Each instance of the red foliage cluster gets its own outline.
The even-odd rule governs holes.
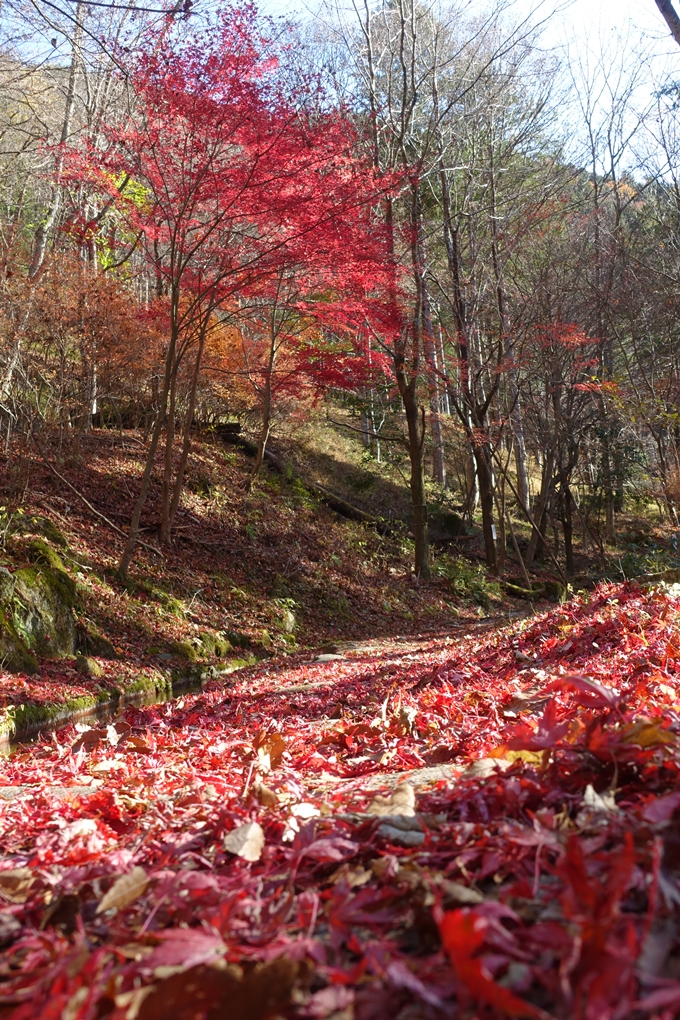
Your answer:
[[[525,627],[487,637],[356,648],[341,661],[256,666],[226,690],[222,681],[176,703],[128,712],[114,724],[77,733],[72,727],[11,757],[4,768],[4,782],[30,788],[3,808],[0,937],[6,946],[0,977],[0,1015],[15,1020],[68,1016],[69,1020],[234,1017],[480,1018],[547,1017],[599,1020],[630,1017],[670,1020],[680,1009],[678,924],[680,746],[678,596],[607,585],[595,594],[535,618]],[[74,787],[68,800],[53,787]],[[389,786],[395,777],[412,785]]]

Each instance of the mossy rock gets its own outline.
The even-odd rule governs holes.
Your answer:
[[[199,658],[198,652],[195,646],[189,641],[175,641],[171,643],[170,647],[176,656],[183,659],[188,662],[193,663],[197,662]]]
[[[200,632],[199,637],[201,648],[206,655],[211,655],[221,659],[227,656],[232,649],[232,645],[226,637],[218,633],[210,632]]]
[[[34,539],[29,544],[27,551],[28,558],[31,563],[41,566],[46,566],[66,573],[66,568],[60,555],[46,541],[39,539]]]
[[[566,587],[560,582],[552,580],[548,580],[543,583],[545,591],[545,596],[549,601],[560,604],[566,602],[568,598],[568,592]]]
[[[94,658],[80,654],[76,654],[75,668],[85,676],[96,678],[104,675],[104,670]]]
[[[0,655],[12,671],[37,670],[35,654],[51,657],[74,653],[76,642],[76,625],[73,611],[77,599],[75,581],[62,569],[45,565],[36,565],[23,568],[12,573],[3,568],[0,572]]]

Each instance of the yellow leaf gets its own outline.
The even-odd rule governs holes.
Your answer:
[[[675,742],[675,736],[667,730],[660,727],[661,720],[641,720],[623,730],[623,742],[637,745],[643,748],[648,748],[656,746],[669,744]]]

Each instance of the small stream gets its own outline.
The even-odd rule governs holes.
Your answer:
[[[129,707],[139,708],[176,700],[184,695],[199,692],[203,687],[203,682],[199,680],[176,684],[170,689],[147,691],[99,704],[79,712],[67,712],[47,722],[38,724],[0,741],[0,758],[7,758],[20,747],[37,742],[42,737],[66,725],[76,723],[99,724],[107,724],[116,718]]]

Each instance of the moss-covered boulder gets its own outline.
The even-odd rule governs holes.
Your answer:
[[[218,658],[224,658],[232,650],[232,646],[228,639],[222,634],[218,632],[201,632],[199,635],[200,646],[197,650],[205,655],[214,656]]]
[[[76,603],[76,584],[62,567],[37,563],[11,573],[7,568],[0,568],[0,657],[8,668],[14,671],[34,671],[37,667],[35,655],[54,657],[74,652],[76,645],[76,624],[73,610]]]
[[[568,598],[568,591],[564,584],[558,581],[552,580],[547,580],[543,582],[545,590],[545,595],[548,600],[560,604],[566,602]]]
[[[182,641],[178,640],[171,643],[170,647],[173,653],[178,657],[183,659],[188,662],[193,663],[197,662],[199,657],[196,647],[189,641]]]
[[[94,658],[77,653],[75,663],[76,669],[85,676],[93,678],[97,678],[104,675],[104,670]]]

